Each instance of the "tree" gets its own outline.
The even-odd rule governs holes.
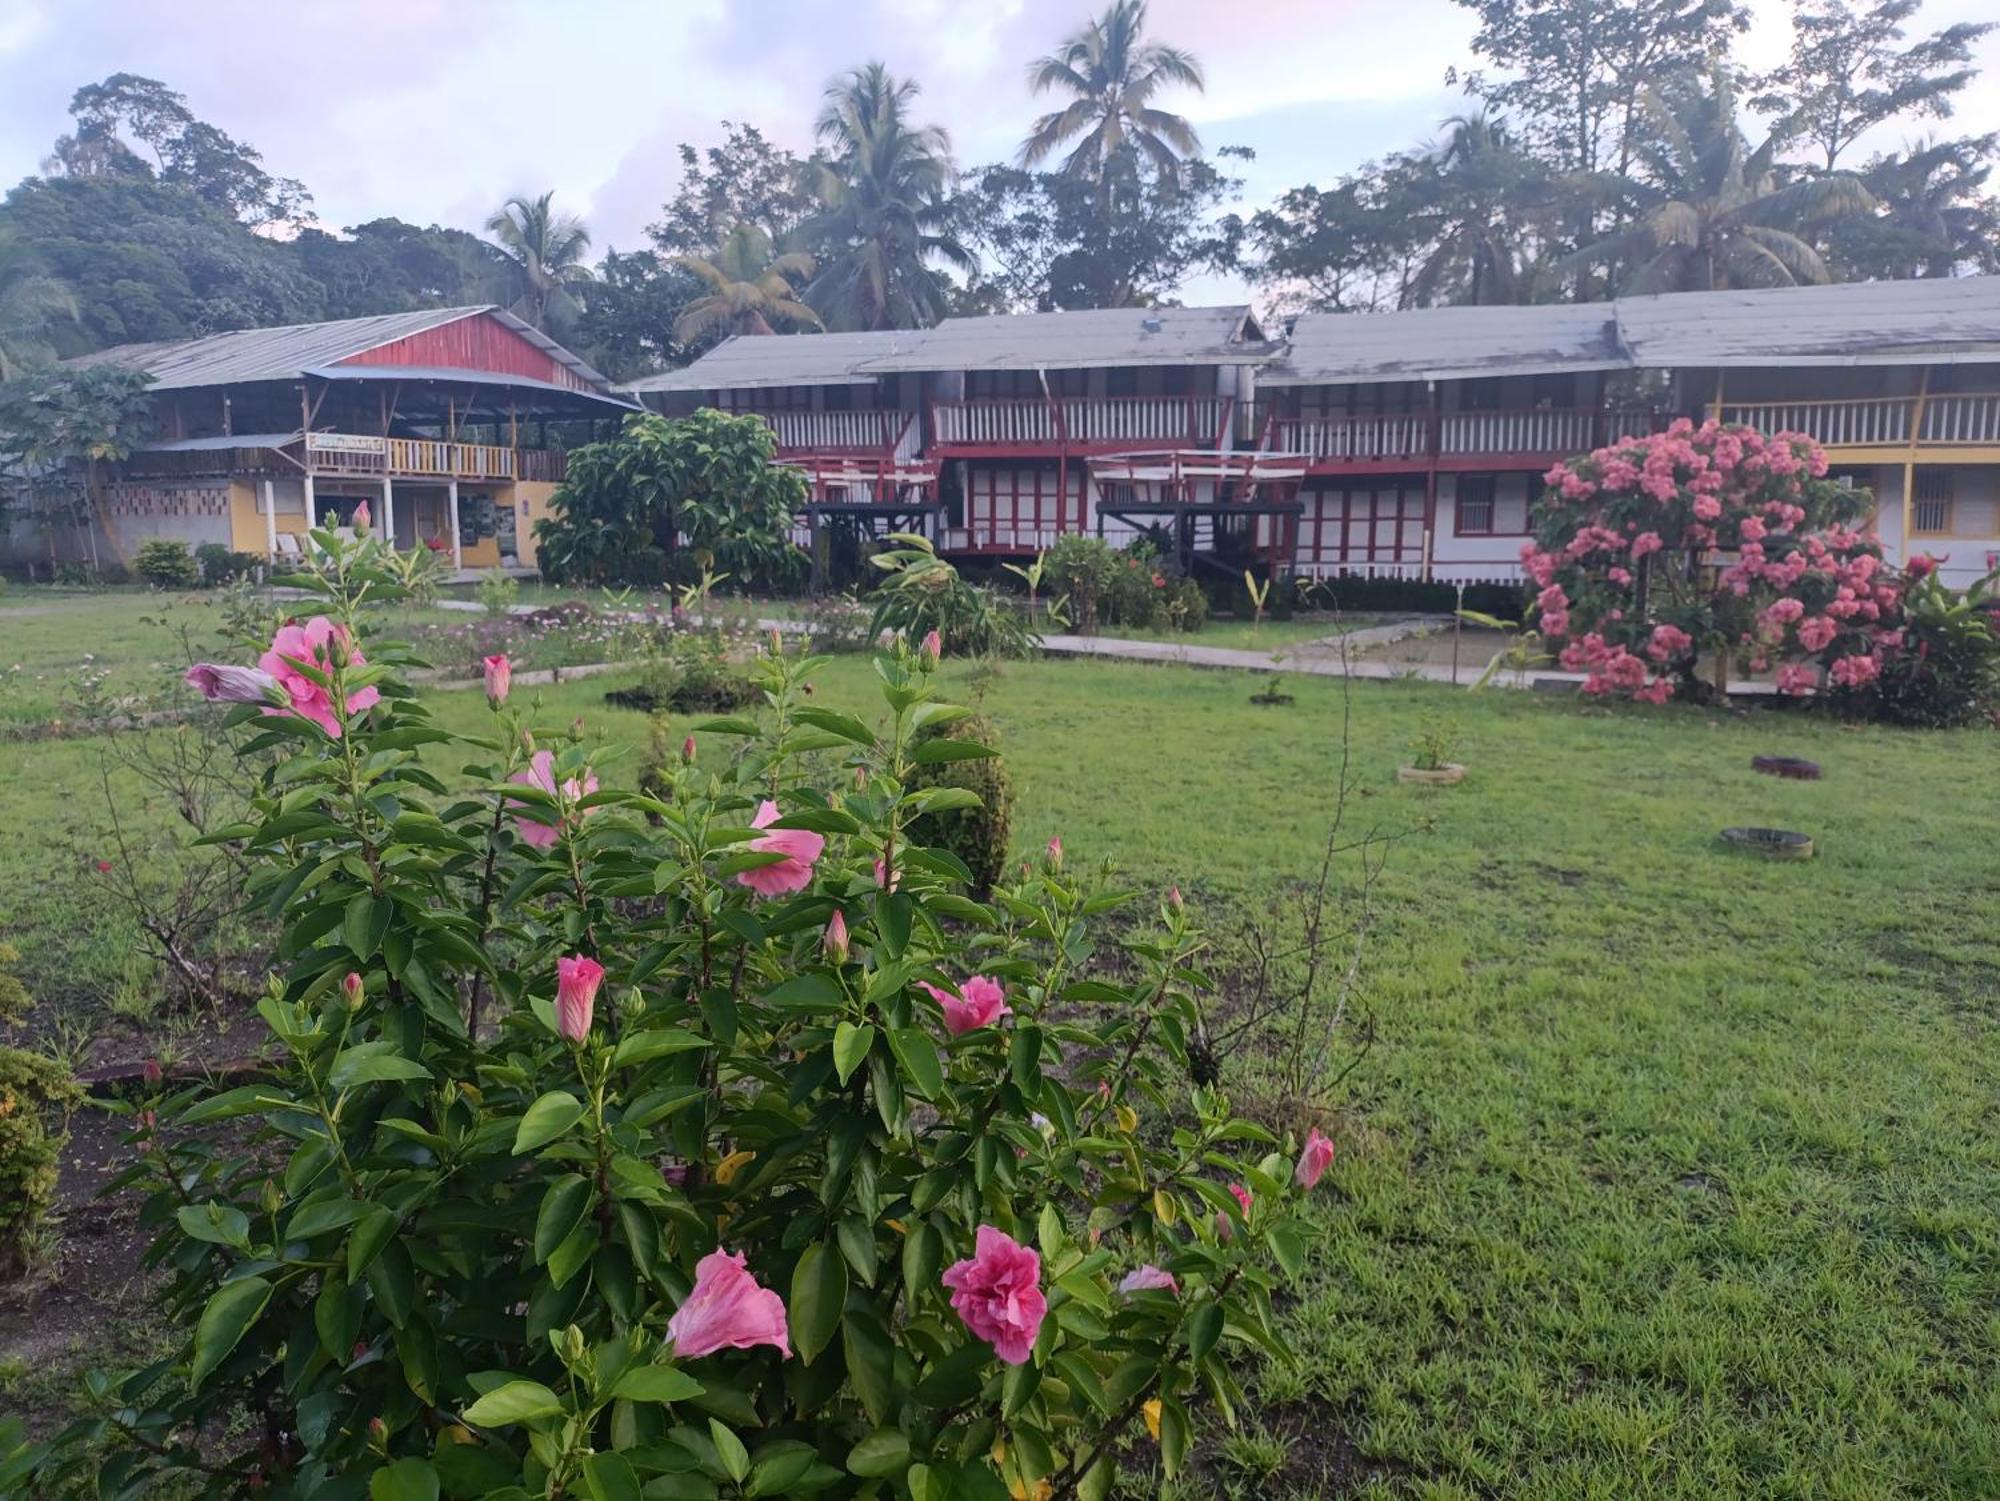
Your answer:
[[[1383,162],[1369,162],[1327,190],[1308,184],[1285,192],[1272,207],[1258,211],[1248,224],[1248,239],[1258,252],[1246,271],[1285,314],[1307,311],[1376,311],[1407,306],[1410,282],[1424,251],[1413,212],[1415,165],[1409,155],[1396,155]]]
[[[537,329],[548,329],[552,315],[568,318],[580,310],[577,291],[594,277],[584,258],[590,245],[590,233],[577,216],[557,213],[552,206],[552,189],[533,199],[515,195],[485,226],[515,265],[524,291],[516,309]]]
[[[155,79],[120,72],[99,83],[80,87],[72,98],[70,112],[77,123],[75,133],[58,141],[51,162],[52,170],[85,176],[156,177],[163,183],[186,188],[203,201],[252,226],[302,220],[309,212],[310,196],[298,180],[274,177],[263,168],[260,152],[192,114],[183,95]],[[126,133],[152,153],[151,165],[123,139]]]
[[[1972,43],[1996,29],[1996,23],[1958,23],[1903,48],[1903,24],[1919,11],[1922,0],[1879,0],[1857,8],[1846,0],[1793,0],[1793,38],[1788,62],[1757,81],[1762,92],[1750,102],[1758,110],[1781,117],[1781,129],[1814,151],[1823,170],[1831,172],[1842,155],[1873,127],[1899,117],[1949,117],[1953,99],[1978,73],[1970,64]]]
[[[673,336],[680,313],[700,293],[701,283],[685,267],[663,262],[650,251],[621,253],[611,249],[600,264],[596,278],[583,289],[583,311],[573,330],[577,347],[611,378],[622,381],[666,367],[685,364],[695,352]]]
[[[1142,40],[1146,11],[1144,0],[1114,0],[1104,13],[1028,68],[1032,91],[1071,94],[1067,106],[1038,118],[1020,150],[1021,165],[1032,168],[1075,140],[1060,169],[1066,174],[1106,183],[1131,173],[1142,154],[1164,179],[1173,179],[1183,158],[1198,154],[1201,142],[1186,118],[1160,109],[1152,101],[1161,89],[1179,84],[1200,91],[1205,82],[1199,62],[1186,50]]]
[[[351,227],[338,236],[318,229],[305,229],[288,243],[302,271],[323,287],[323,317],[350,317],[395,310],[508,302],[512,295],[516,267],[499,248],[464,230],[435,225],[424,227],[387,217]]]
[[[971,172],[953,207],[960,239],[981,252],[985,266],[967,295],[1014,311],[1147,305],[1172,296],[1190,275],[1205,270],[1225,273],[1237,267],[1246,231],[1239,216],[1220,212],[1240,191],[1242,181],[1203,158],[1185,160],[1172,180],[1143,166],[1130,182],[1131,196],[1109,217],[1096,184],[1061,173],[1033,173],[1000,163]],[[1224,158],[1249,159],[1248,149],[1231,147],[1217,153]]]
[[[1848,216],[1831,225],[1829,258],[1843,279],[1892,279],[2000,271],[2000,202],[1985,191],[1998,136],[1987,136],[1946,141],[1926,140],[1871,160],[1861,177],[1882,208],[1880,214]]]
[[[896,80],[879,61],[857,68],[828,86],[815,132],[831,158],[813,163],[810,173],[821,211],[802,230],[803,239],[821,248],[820,268],[804,292],[830,328],[861,329],[925,327],[944,315],[946,293],[930,266],[937,259],[969,272],[977,263],[952,235],[948,190],[955,175],[948,138],[939,126],[911,127],[905,111],[920,90],[913,80]]]
[[[78,527],[94,560],[96,555],[95,499],[98,464],[125,459],[151,428],[152,412],[145,390],[152,376],[109,363],[47,368],[0,387],[0,484],[12,502],[39,516],[47,536],[51,563],[55,563],[57,527],[65,523]]]
[[[1628,293],[1676,291],[1827,282],[1831,275],[1815,246],[1799,233],[1872,208],[1874,200],[1858,179],[1841,173],[1812,176],[1780,186],[1774,158],[1783,138],[1776,134],[1751,151],[1737,122],[1734,91],[1726,71],[1718,65],[1703,79],[1691,74],[1642,93],[1640,105],[1654,132],[1635,146],[1636,175],[1618,181],[1614,189],[1630,210],[1631,226],[1585,247],[1563,262],[1567,269],[1597,263],[1625,268],[1617,290]]]
[[[675,264],[690,273],[704,290],[684,307],[673,328],[674,341],[687,346],[716,334],[772,334],[779,328],[821,328],[820,315],[799,299],[798,284],[813,273],[813,258],[802,252],[777,252],[768,233],[757,225],[745,223],[729,232],[712,258],[690,255],[675,256]]]
[[[661,219],[647,228],[648,235],[663,258],[681,255],[712,256],[732,230],[742,224],[756,225],[781,244],[815,211],[816,204],[805,179],[806,162],[771,142],[754,126],[725,121],[725,144],[702,151],[684,142],[678,148],[683,173],[673,198],[664,205]]]
[[[1486,112],[1448,119],[1446,140],[1423,155],[1414,189],[1415,224],[1429,248],[1409,281],[1404,305],[1427,306],[1441,302],[1504,303],[1525,300],[1531,262],[1537,246],[1535,213],[1550,201],[1548,174],[1518,147],[1505,122]]]
[[[73,324],[79,308],[72,288],[48,273],[38,258],[23,245],[17,233],[0,226],[0,382],[14,379],[30,366],[48,361],[55,353],[55,332]]]
[[[739,582],[768,581],[788,573],[799,555],[789,540],[791,517],[806,501],[804,477],[796,468],[774,465],[775,447],[771,429],[759,419],[706,409],[676,421],[652,413],[628,416],[617,438],[571,451],[565,480],[551,498],[551,516],[537,524],[539,555],[551,578],[653,582],[688,570],[682,561],[728,573]]]

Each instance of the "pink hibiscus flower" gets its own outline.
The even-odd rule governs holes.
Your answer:
[[[562,831],[573,826],[577,815],[573,816],[569,806],[581,798],[598,790],[599,783],[593,773],[586,771],[582,779],[569,778],[558,789],[553,768],[554,756],[544,749],[533,756],[529,768],[511,776],[511,782],[538,788],[564,804],[555,824],[542,823],[525,812],[527,805],[515,801],[514,808],[525,810],[515,813],[518,836],[534,848],[547,848],[555,844]]]
[[[1000,984],[988,977],[974,975],[963,982],[957,993],[920,981],[919,986],[933,997],[943,1009],[946,1028],[954,1036],[995,1024],[1001,1016],[1012,1014],[1004,999],[1004,991]]]
[[[990,1344],[1003,1362],[1019,1366],[1028,1360],[1047,1310],[1046,1298],[1039,1287],[1040,1261],[1037,1251],[1022,1245],[995,1227],[983,1224],[978,1227],[974,1257],[956,1262],[942,1274],[942,1283],[952,1291],[950,1302],[972,1334]]]
[[[719,1248],[697,1263],[695,1282],[689,1294],[668,1322],[666,1335],[673,1354],[680,1359],[695,1359],[725,1348],[744,1349],[770,1344],[790,1359],[786,1311],[780,1295],[761,1286],[746,1269],[745,1257]]]
[[[277,630],[272,645],[259,657],[258,668],[270,675],[289,700],[290,708],[270,707],[264,711],[270,715],[294,714],[313,722],[333,738],[340,737],[344,716],[338,714],[327,688],[299,671],[304,666],[325,675],[331,673],[337,648],[348,666],[365,666],[365,657],[351,642],[345,629],[323,616],[315,616],[303,625],[288,623]],[[347,695],[346,714],[356,714],[373,706],[380,700],[377,689],[370,685]]]
[[[783,854],[784,859],[737,873],[736,881],[766,899],[798,892],[810,884],[814,865],[824,851],[824,837],[808,830],[773,829],[751,843],[749,848],[755,851]],[[759,829],[767,829],[781,817],[780,810],[774,801],[766,799],[760,805],[750,826]]]

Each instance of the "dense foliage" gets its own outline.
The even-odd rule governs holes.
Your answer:
[[[160,589],[186,589],[196,587],[201,581],[201,569],[186,543],[176,539],[151,538],[140,544],[133,558],[133,571],[148,584]]]
[[[664,579],[693,580],[704,568],[726,573],[741,584],[785,582],[798,568],[800,555],[788,538],[792,516],[805,500],[804,480],[796,469],[772,465],[775,448],[770,427],[757,418],[704,409],[679,420],[648,414],[628,416],[617,437],[572,451],[565,480],[551,498],[551,515],[536,525],[541,566],[551,579],[656,583]]]
[[[1028,656],[1037,648],[1038,636],[1022,612],[996,590],[968,582],[953,564],[937,556],[928,538],[912,534],[893,534],[887,539],[892,545],[868,559],[883,575],[872,596],[871,634],[879,637],[884,631],[912,641],[935,634],[945,650],[957,655]]]
[[[967,806],[925,813],[911,823],[910,836],[920,844],[947,851],[967,868],[973,893],[984,897],[1001,885],[1006,874],[1011,841],[1014,794],[997,729],[988,718],[975,713],[955,722],[921,727],[914,742],[919,747],[933,740],[948,739],[990,751],[988,755],[963,754],[953,759],[928,760],[912,773],[913,784],[920,787],[952,787],[969,791],[977,801]]]
[[[67,1138],[68,1115],[81,1102],[81,1092],[66,1067],[52,1059],[28,1051],[0,1046],[0,1282],[18,1275],[26,1265],[29,1248],[55,1197],[60,1149]]]
[[[1043,571],[1056,608],[1075,630],[1088,634],[1103,626],[1127,626],[1160,630],[1195,631],[1206,621],[1208,598],[1193,578],[1171,576],[1164,570],[1150,543],[1142,540],[1121,549],[1112,547],[1102,538],[1074,535],[1059,538],[1043,557]]]
[[[1539,629],[1565,669],[1589,673],[1583,690],[1662,702],[1670,696],[1705,697],[1735,668],[1773,674],[1781,694],[1826,693],[1847,707],[1919,722],[1963,722],[1983,700],[1992,672],[1991,628],[1977,605],[1943,590],[1920,557],[1901,578],[1886,566],[1874,532],[1858,528],[1870,505],[1867,492],[1827,480],[1825,453],[1810,438],[1681,420],[1663,434],[1626,440],[1550,469],[1522,561],[1537,589]],[[1911,587],[1922,590],[1922,630],[1911,617]]]
[[[446,730],[403,682],[404,651],[364,635],[357,600],[396,597],[377,544],[321,532],[323,616],[285,627],[256,667],[206,663],[192,676],[232,711],[258,791],[250,821],[221,832],[247,860],[247,898],[282,922],[278,968],[259,1007],[277,1052],[268,1078],[220,1092],[197,1086],[143,1101],[130,1138],[175,1333],[161,1360],[90,1386],[96,1412],[0,1474],[45,1497],[70,1480],[119,1492],[175,1478],[189,1495],[311,1498],[891,1495],[919,1498],[1108,1495],[1120,1446],[1147,1419],[1171,1474],[1188,1453],[1194,1400],[1234,1412],[1240,1354],[1271,1348],[1271,1265],[1300,1265],[1292,1201],[1325,1171],[1333,1146],[1313,1130],[1296,1160],[1187,1074],[1202,942],[1176,894],[1114,942],[1096,923],[1127,900],[1051,858],[986,904],[966,898],[960,861],[911,840],[913,821],[973,803],[967,791],[915,786],[915,769],[984,752],[937,730],[966,714],[937,699],[933,651],[880,656],[881,728],[810,704],[811,661],[768,655],[759,666],[769,716],[696,728],[742,745],[723,766],[697,764],[692,742],[651,799],[601,784],[582,747],[529,726],[510,704],[505,663],[489,664],[490,726],[471,737]]]

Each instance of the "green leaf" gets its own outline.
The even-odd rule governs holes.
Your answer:
[[[628,1370],[615,1385],[613,1395],[624,1400],[665,1404],[688,1400],[702,1394],[704,1387],[678,1368],[665,1365],[649,1365]]]
[[[430,1071],[421,1064],[390,1052],[375,1051],[381,1044],[366,1044],[344,1051],[336,1060],[329,1075],[329,1082],[335,1090],[344,1090],[368,1082],[395,1080],[430,1079]]]
[[[407,1457],[395,1461],[372,1476],[369,1485],[370,1501],[439,1501],[440,1481],[437,1472],[429,1462],[421,1458]]]
[[[396,1229],[397,1221],[393,1213],[380,1206],[375,1206],[356,1223],[348,1238],[346,1251],[348,1278],[350,1282],[358,1281]]]
[[[1017,1088],[1031,1100],[1039,1096],[1042,1081],[1039,1065],[1042,1043],[1041,1028],[1031,1023],[1017,1027],[1009,1044],[1009,1064],[1011,1076]]]
[[[910,1447],[906,1434],[894,1428],[881,1428],[861,1439],[849,1452],[846,1462],[848,1470],[854,1475],[872,1478],[891,1476],[904,1470],[909,1465]]]
[[[697,1034],[680,1028],[663,1028],[631,1034],[621,1040],[614,1051],[613,1064],[622,1067],[677,1053],[697,1050],[709,1046],[708,1041]]]
[[[512,1148],[514,1154],[519,1155],[538,1149],[567,1132],[584,1114],[584,1106],[577,1098],[563,1091],[549,1091],[536,1100],[521,1119]]]
[[[333,1197],[302,1205],[286,1224],[284,1234],[285,1240],[304,1240],[354,1223],[370,1213],[372,1207],[352,1199]]]
[[[842,1319],[843,1352],[850,1381],[871,1421],[879,1425],[886,1422],[896,1396],[894,1380],[895,1350],[887,1334],[872,1317],[856,1313]]]
[[[590,1182],[584,1175],[571,1173],[556,1179],[543,1196],[537,1218],[534,1236],[534,1257],[536,1264],[543,1264],[576,1227],[588,1209],[592,1195]]]
[[[1273,1254],[1289,1278],[1296,1280],[1302,1273],[1304,1266],[1304,1247],[1298,1234],[1289,1227],[1276,1227],[1269,1232],[1268,1241]]]
[[[183,1206],[177,1212],[176,1218],[183,1232],[195,1240],[246,1249],[248,1241],[248,1219],[244,1212],[234,1207],[214,1202]]]
[[[614,1452],[599,1452],[589,1456],[582,1462],[586,1484],[592,1501],[641,1501],[640,1484],[631,1463],[621,1454]]]
[[[348,901],[343,918],[343,936],[348,948],[358,960],[366,961],[376,953],[389,926],[394,908],[393,900],[363,891]]]
[[[924,1464],[918,1464],[910,1467],[905,1478],[911,1501],[951,1501],[951,1483],[945,1475]]]
[[[872,748],[876,742],[875,734],[859,719],[849,714],[817,707],[800,707],[793,710],[793,717],[798,721],[832,733],[861,746]]]
[[[903,798],[903,805],[919,815],[969,809],[982,809],[985,805],[982,797],[969,789],[953,787],[924,788],[907,794]]]
[[[516,1379],[509,1381],[480,1397],[464,1413],[464,1420],[474,1427],[495,1427],[524,1423],[560,1414],[563,1410],[562,1402],[553,1391],[537,1382]]]
[[[891,959],[900,958],[908,945],[913,917],[913,904],[907,892],[879,894],[876,903],[876,922],[885,947]]]
[[[269,1301],[273,1290],[272,1285],[259,1277],[246,1277],[223,1284],[209,1299],[199,1320],[194,1339],[191,1384],[196,1387],[230,1354]]]
[[[873,1044],[876,1029],[871,1025],[842,1021],[836,1027],[833,1042],[833,1054],[836,1070],[841,1084],[845,1085],[854,1072],[866,1058]]]
[[[889,1046],[905,1077],[921,1097],[935,1100],[943,1086],[942,1067],[936,1047],[929,1034],[920,1028],[890,1028],[887,1034]]]
[[[790,1335],[803,1361],[809,1366],[830,1342],[840,1323],[849,1285],[844,1257],[825,1242],[813,1242],[801,1256],[793,1273],[789,1311]]]
[[[258,1113],[296,1108],[297,1101],[273,1085],[249,1085],[233,1089],[197,1102],[181,1114],[180,1123],[188,1125]]]
[[[845,1004],[845,996],[833,980],[821,973],[809,971],[798,975],[771,990],[764,998],[766,1003],[786,1010],[808,1013],[836,1009]]]
[[[930,1289],[935,1285],[943,1254],[943,1239],[937,1228],[926,1221],[913,1221],[909,1225],[902,1252],[902,1266],[904,1285],[910,1289]]]
[[[740,1485],[749,1474],[750,1462],[746,1448],[733,1431],[715,1418],[709,1418],[710,1434],[722,1466],[729,1477]]]
[[[1187,1322],[1188,1337],[1191,1359],[1198,1363],[1212,1351],[1218,1341],[1223,1323],[1223,1311],[1220,1304],[1212,1301],[1203,1304],[1193,1311]]]

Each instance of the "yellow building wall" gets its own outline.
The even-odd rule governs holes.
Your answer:
[[[513,495],[518,557],[523,567],[538,567],[537,541],[534,530],[535,523],[551,514],[550,499],[558,487],[556,483],[524,480],[516,483]]]
[[[268,553],[269,542],[265,518],[258,509],[262,482],[254,479],[231,479],[229,487],[229,513],[232,550],[264,556]],[[310,526],[303,508],[302,486],[298,480],[277,480],[272,483],[277,504],[276,531],[304,538]]]

